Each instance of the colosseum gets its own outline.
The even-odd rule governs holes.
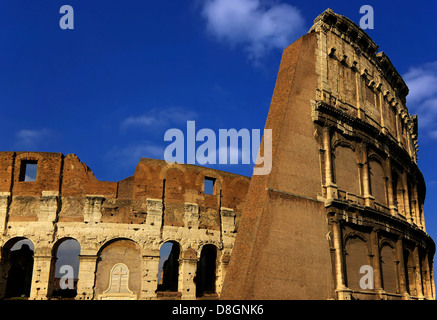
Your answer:
[[[270,174],[247,177],[194,165],[169,164],[162,160],[141,158],[132,176],[117,182],[99,181],[88,167],[73,154],[38,152],[0,152],[0,217],[1,221],[0,294],[1,298],[58,299],[63,297],[62,279],[55,273],[58,251],[67,241],[76,243],[80,250],[74,284],[68,287],[72,297],[79,300],[122,299],[154,300],[159,299],[273,299],[400,300],[435,299],[433,264],[435,244],[426,232],[423,208],[426,189],[424,179],[417,165],[418,118],[410,115],[406,107],[407,86],[389,59],[363,30],[350,20],[328,9],[316,18],[310,31],[284,50],[265,127],[272,130],[272,169]],[[166,257],[162,252],[165,245],[169,249]]]

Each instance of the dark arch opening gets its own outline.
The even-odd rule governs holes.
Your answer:
[[[203,246],[201,251],[201,255],[197,265],[197,271],[195,280],[196,284],[196,296],[201,297],[207,294],[212,294],[216,293],[216,271],[217,249],[215,245],[208,244]]]
[[[79,267],[80,244],[76,239],[70,238],[66,238],[58,241],[53,250],[53,255],[55,258],[55,268],[51,271],[53,272],[52,279],[52,287],[53,289],[51,297],[61,299],[73,299],[77,294],[77,287]]]
[[[6,265],[6,279],[5,298],[30,297],[34,259],[33,257],[34,253],[34,245],[28,238],[13,238],[3,248],[4,252],[3,253],[6,258],[4,262]]]
[[[160,249],[159,273],[158,274],[158,286],[157,291],[165,291],[178,292],[179,265],[180,247],[178,243],[174,241],[168,241],[163,244]]]

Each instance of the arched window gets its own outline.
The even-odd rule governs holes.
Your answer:
[[[80,243],[76,240],[71,238],[67,238],[59,241],[54,247],[53,254],[56,259],[55,267],[53,271],[54,273],[54,277],[53,290],[51,296],[59,298],[71,298],[76,296],[77,292],[77,286],[79,266]]]
[[[197,268],[196,279],[196,296],[200,297],[206,294],[212,294],[216,293],[216,272],[217,250],[216,246],[209,244],[202,246],[200,258],[198,262]]]
[[[8,241],[2,249],[3,251],[3,255],[7,258],[2,261],[2,263],[6,272],[5,276],[7,280],[4,297],[8,298],[17,297],[29,297],[31,288],[33,268],[34,258],[33,260],[34,248],[33,242],[28,239],[24,238],[15,238]]]
[[[337,186],[342,190],[356,195],[360,195],[360,188],[358,175],[358,171],[357,158],[354,151],[350,148],[340,146],[335,149],[335,159],[334,163],[335,169],[335,177]]]
[[[411,250],[405,249],[403,254],[404,258],[405,276],[406,283],[406,287],[407,291],[410,295],[415,296],[417,295],[416,286],[416,275],[415,277],[416,268],[414,263],[413,254]]]
[[[360,270],[364,265],[369,265],[368,252],[366,242],[358,236],[354,235],[347,239],[345,247],[346,273],[346,280],[348,288],[359,291],[363,290],[360,285],[360,281],[363,275]]]
[[[394,203],[398,210],[398,213],[404,216],[405,216],[405,212],[404,193],[404,188],[401,177],[396,173],[398,172],[394,172],[392,173],[393,193]]]
[[[158,291],[168,291],[177,292],[178,290],[179,267],[179,263],[180,247],[178,243],[174,241],[168,241],[163,244],[160,249],[159,273],[158,274]]]
[[[383,287],[386,292],[393,293],[398,293],[397,278],[397,273],[395,261],[396,260],[394,248],[388,245],[383,245],[380,252],[381,260],[382,282]]]
[[[386,188],[386,181],[385,174],[383,169],[382,164],[374,159],[369,159],[369,163],[370,185],[371,193],[375,200],[377,202],[384,205],[387,205]]]
[[[96,274],[96,279],[94,289],[94,294],[100,299],[136,299],[140,296],[141,290],[142,261],[141,254],[141,248],[137,243],[129,239],[114,239],[103,246],[98,254]],[[108,289],[113,280],[120,268],[115,268],[118,264],[122,264],[126,266],[129,271],[128,282],[127,286],[131,292],[121,292],[115,293],[112,291],[108,293]],[[121,279],[120,281],[126,278],[122,275],[120,275]],[[121,272],[123,274],[126,269],[122,269]]]

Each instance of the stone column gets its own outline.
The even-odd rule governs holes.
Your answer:
[[[182,294],[181,299],[184,300],[196,300],[196,285],[194,281],[194,278],[196,274],[197,269],[197,265],[198,259],[196,258],[188,258],[184,257],[179,260],[180,267],[179,278],[179,290]]]
[[[396,137],[399,144],[401,144],[401,134],[400,125],[399,114],[400,116],[399,112],[396,112],[395,116],[396,124]]]
[[[150,198],[146,199],[147,213],[146,220],[146,224],[149,228],[150,232],[150,235],[155,237],[159,237],[161,233],[162,222],[163,218],[163,204],[162,199],[148,199]]]
[[[334,177],[332,159],[331,141],[330,132],[330,128],[326,126],[323,130],[323,146],[325,150],[325,179],[326,187],[327,199],[333,199],[338,198],[338,188],[334,181]]]
[[[40,205],[38,217],[38,222],[41,227],[46,229],[48,233],[49,232],[54,233],[54,225],[57,219],[57,215],[59,210],[59,191],[42,191],[42,194],[40,198]]]
[[[422,277],[424,285],[424,292],[423,292],[426,299],[432,299],[432,294],[431,275],[429,265],[429,252],[426,252],[425,256],[423,260],[422,269]]]
[[[388,200],[388,205],[392,216],[396,216],[397,214],[397,207],[395,206],[394,199],[394,195],[393,184],[392,175],[391,160],[390,155],[387,161],[387,167],[386,165],[387,172],[387,176],[388,180],[387,180]]]
[[[191,229],[191,228],[195,230],[198,229],[199,221],[199,209],[198,204],[192,203],[185,203],[184,206],[185,211],[184,214],[184,224],[186,228]]]
[[[95,278],[97,263],[98,255],[79,255],[79,268],[77,288],[77,293],[76,300],[92,300],[94,296],[94,288]]]
[[[413,252],[415,263],[415,269],[416,285],[416,289],[417,295],[422,301],[425,297],[424,296],[423,290],[422,275],[421,268],[419,250],[419,246],[418,248],[417,244]]]
[[[86,197],[84,209],[84,222],[87,223],[94,224],[99,223],[102,216],[101,209],[102,204],[105,199],[103,196],[99,195],[86,195]]]
[[[351,298],[350,294],[351,290],[347,288],[345,284],[344,273],[343,247],[342,242],[342,234],[339,220],[332,223],[333,229],[333,241],[335,252],[335,272],[336,284],[337,300],[350,300]]]
[[[382,280],[381,271],[380,258],[379,237],[378,231],[374,229],[371,234],[371,243],[373,254],[373,260],[374,282],[374,288],[379,294],[381,299],[382,297],[381,295],[383,291],[384,291],[382,287]]]
[[[0,234],[4,234],[6,227],[7,221],[7,217],[9,206],[11,196],[11,192],[0,192]]]
[[[156,292],[158,284],[159,262],[160,259],[159,250],[147,250],[145,254],[142,257],[142,262],[143,266],[142,270],[142,274],[141,299],[144,300],[152,300],[156,299]]]
[[[373,201],[374,199],[371,194],[371,184],[369,170],[368,154],[367,145],[363,144],[363,174],[363,188],[365,201],[365,205],[369,207],[373,206]]]
[[[404,261],[403,246],[403,242],[402,238],[399,238],[396,244],[396,252],[397,260],[399,261],[398,266],[399,266],[398,270],[399,288],[400,292],[404,297],[404,299],[409,299],[409,296],[407,291],[406,282],[406,274],[408,271],[406,268]]]
[[[402,175],[402,179],[404,188],[404,207],[405,215],[409,223],[413,224],[414,222],[414,220],[411,214],[410,205],[409,192],[409,188],[407,176],[406,172],[405,171]]]
[[[421,224],[422,228],[423,231],[426,232],[425,222],[424,218],[423,203],[419,203],[419,208],[420,212],[419,210]]]
[[[51,254],[51,250],[48,248],[44,248],[42,249],[35,249],[34,258],[34,263],[33,268],[31,290],[29,299],[38,300],[47,300],[51,293],[55,263],[55,259]]]
[[[419,198],[417,184],[416,184],[413,190],[414,194],[414,204],[415,218],[416,224],[419,228],[423,229],[423,227],[421,217],[420,207],[419,202]]]

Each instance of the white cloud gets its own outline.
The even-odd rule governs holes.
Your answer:
[[[126,168],[131,167],[135,167],[138,163],[142,157],[145,158],[163,159],[164,153],[164,147],[156,145],[151,142],[147,141],[143,141],[138,143],[129,145],[121,148],[119,147],[114,147],[109,153],[114,160],[121,166]]]
[[[130,116],[123,120],[121,124],[121,130],[136,129],[134,130],[141,129],[145,130],[161,128],[167,126],[171,124],[177,124],[196,119],[197,117],[197,113],[180,107],[171,107],[169,108],[159,109],[155,109],[151,110],[146,114],[141,115],[137,116]]]
[[[33,130],[29,129],[23,129],[16,133],[16,138],[15,145],[20,148],[27,148],[32,149],[36,149],[42,144],[51,136],[52,132],[48,129]]]
[[[408,97],[408,101],[412,103],[423,101],[425,99],[437,95],[437,60],[436,62],[428,63],[421,66],[411,67],[408,71],[403,77],[408,86],[410,90]]]
[[[305,22],[303,17],[297,8],[288,4],[277,4],[265,5],[266,1],[256,0],[205,0],[203,6],[202,15],[206,19],[207,29],[216,38],[233,46],[238,45],[242,45],[249,54],[249,58],[256,61],[272,49],[283,49],[304,33]]]
[[[437,70],[437,61],[417,66],[412,67],[402,76],[409,88],[409,94],[407,97],[407,105],[411,114],[418,114],[419,128],[425,136],[437,139]]]

